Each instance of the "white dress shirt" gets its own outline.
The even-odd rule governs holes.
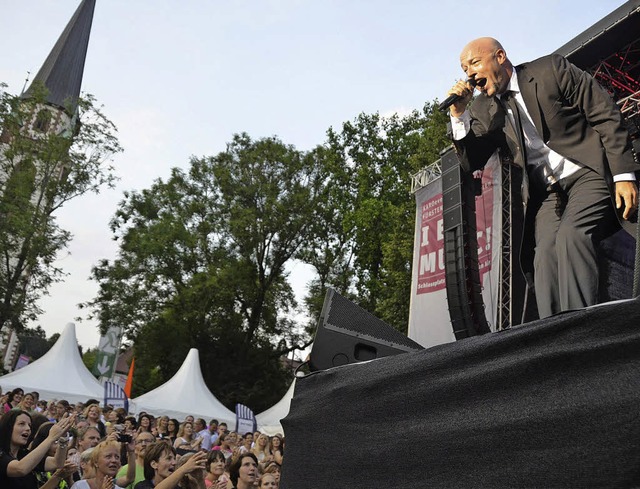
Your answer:
[[[518,105],[521,117],[522,131],[525,139],[526,163],[530,170],[538,173],[549,182],[553,182],[568,177],[584,166],[559,154],[548,147],[539,135],[524,102],[519,87],[516,71],[514,68],[507,90],[513,92],[513,97]],[[451,116],[452,129],[454,140],[461,140],[470,132],[471,118],[469,112],[465,111],[459,118]],[[613,176],[614,182],[623,181],[636,181],[634,173],[624,173]],[[512,124],[517,127],[513,113],[510,106],[507,110]]]

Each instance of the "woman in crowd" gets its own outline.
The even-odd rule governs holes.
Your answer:
[[[269,439],[266,434],[260,433],[255,442],[252,452],[256,457],[259,463],[263,466],[272,461],[273,457],[269,449]]]
[[[91,447],[83,451],[79,456],[79,474],[82,479],[91,479],[95,477],[95,471],[93,466],[91,463],[91,455],[95,447]]]
[[[277,486],[279,486],[281,471],[281,465],[274,461],[267,463],[263,471],[264,474],[272,474],[274,477],[276,481]]]
[[[50,421],[58,421],[64,417],[64,416],[70,412],[70,405],[68,401],[63,399],[58,401],[55,406],[55,409],[53,415],[53,419],[50,419]]]
[[[180,427],[177,438],[174,443],[174,447],[176,450],[178,455],[182,455],[199,450],[200,446],[201,440],[194,438],[193,427],[192,423],[185,421]]]
[[[227,440],[232,450],[238,447],[239,441],[239,436],[237,432],[233,431],[232,431],[228,433],[228,438]]]
[[[54,472],[44,470],[40,471],[36,469],[34,472],[39,485],[40,489],[65,489],[69,487],[73,484],[72,474],[76,471],[76,466],[70,459],[71,453],[71,449],[67,449],[67,458],[63,467],[58,469]],[[29,446],[30,451],[35,450],[38,446],[46,441],[54,424],[55,423],[47,421],[41,424]],[[56,440],[49,449],[47,456],[54,457],[60,443]]]
[[[29,412],[32,419],[31,424],[31,434],[30,438],[29,443],[31,443],[37,432],[42,424],[49,422],[48,418],[41,413],[33,412]],[[71,427],[68,434],[72,434],[75,430],[75,427]],[[73,442],[76,440],[71,440],[69,447],[71,447]]]
[[[104,424],[101,420],[101,412],[100,407],[96,404],[91,404],[84,410],[84,415],[90,427],[96,428],[100,434],[100,437],[103,438],[106,436],[106,428]]]
[[[146,413],[143,413],[139,416],[138,421],[138,433],[147,432],[151,432],[151,416]]]
[[[113,425],[123,425],[125,420],[125,416],[122,415],[119,411],[115,410],[111,410],[108,416],[108,421]]]
[[[123,489],[114,483],[116,475],[121,466],[120,455],[121,446],[119,442],[108,440],[100,443],[92,450],[89,464],[91,468],[88,475],[86,470],[84,476],[91,475],[92,477],[86,478],[76,482],[71,489],[105,489],[109,488],[118,489]]]
[[[40,444],[31,451],[26,450],[31,433],[31,416],[26,412],[15,409],[5,414],[0,421],[0,489],[38,489],[38,484],[34,470],[38,465],[38,470],[50,471],[64,467],[68,440],[65,435],[73,424],[75,417],[66,417],[50,428],[48,435]],[[49,450],[57,441],[57,448],[53,457],[48,457]]]
[[[233,461],[230,467],[230,478],[233,485],[233,489],[253,489],[257,480],[259,475],[257,457],[252,453],[246,453],[241,455]]]
[[[167,428],[167,434],[168,432],[167,440],[173,445],[175,442],[178,436],[179,427],[180,427],[179,423],[177,419],[172,418],[168,421]]]
[[[205,484],[204,480],[206,461],[206,453],[201,451],[196,453],[190,453],[180,457],[176,464],[175,470],[181,478],[177,480],[177,485],[173,487],[173,481],[165,481],[165,485],[158,489],[171,489],[175,487],[179,489],[205,489]]]
[[[137,430],[137,422],[135,417],[133,416],[127,416],[126,418],[125,416],[124,424],[123,422],[126,431],[128,432],[132,432]]]
[[[168,430],[169,416],[162,416],[157,419],[157,434],[156,438],[161,439],[168,439]]]
[[[278,489],[278,483],[276,480],[274,475],[266,473],[261,476],[258,488],[261,489]]]
[[[224,455],[225,459],[229,459],[233,454],[234,447],[231,443],[232,440],[231,433],[222,433],[218,438],[215,444],[212,448],[212,451],[218,451]]]
[[[34,412],[35,404],[35,396],[31,393],[27,393],[23,395],[22,399],[18,405],[17,408],[30,413]]]
[[[24,393],[23,389],[19,388],[14,388],[8,395],[7,400],[3,407],[3,412],[6,413],[12,409],[17,408],[23,397]]]
[[[229,479],[224,475],[226,460],[224,456],[219,450],[213,450],[208,453],[207,462],[207,473],[205,477],[205,487],[213,489],[226,489]]]
[[[198,453],[192,456],[187,456],[188,460],[176,469],[176,453],[174,448],[166,441],[159,441],[148,447],[144,460],[144,470],[145,480],[138,483],[134,489],[172,489],[178,486],[185,476],[195,471],[203,469],[205,453]]]
[[[238,448],[239,448],[239,453],[243,453],[250,452],[253,444],[252,439],[253,441],[253,433],[248,433],[242,438],[241,443]]]
[[[271,438],[270,443],[270,451],[273,457],[273,460],[282,466],[284,448],[283,445],[283,439],[278,433]]]

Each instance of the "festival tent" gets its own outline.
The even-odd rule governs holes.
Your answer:
[[[230,426],[235,424],[236,415],[221,404],[209,390],[204,381],[199,362],[199,351],[192,347],[180,368],[170,380],[153,390],[134,399],[130,403],[130,410],[136,414],[146,412],[156,416],[165,415],[182,421],[188,415],[204,418],[207,422],[211,419],[216,419],[220,422],[227,422]]]
[[[78,347],[74,323],[68,323],[52,348],[42,357],[22,368],[0,377],[0,385],[4,392],[19,387],[26,392],[37,391],[43,400],[64,399],[72,403],[85,401],[92,398],[99,400],[103,398],[104,389],[83,363]]]
[[[288,390],[280,401],[270,408],[256,416],[256,419],[259,431],[272,436],[278,433],[283,434],[284,432],[280,421],[288,415],[295,388],[296,381],[294,380]]]

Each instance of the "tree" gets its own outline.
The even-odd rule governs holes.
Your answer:
[[[26,327],[17,334],[19,343],[18,354],[28,356],[32,362],[45,355],[53,346],[60,337],[60,333],[54,333],[47,339],[44,329],[39,325],[34,328],[30,327]]]
[[[125,335],[134,342],[137,372],[161,373],[155,376],[137,375],[133,392],[148,390],[173,375],[192,347],[198,347],[205,381],[214,394],[229,407],[240,401],[258,411],[269,407],[279,400],[290,380],[279,360],[282,355],[305,346],[307,337],[292,316],[298,310],[293,291],[287,280],[285,265],[298,257],[305,242],[311,239],[326,183],[314,152],[303,153],[275,138],[266,138],[255,141],[245,134],[235,136],[224,152],[212,157],[192,159],[188,173],[175,168],[167,181],[157,180],[150,189],[128,194],[110,225],[121,246],[115,262],[103,260],[94,268],[93,277],[99,284],[99,295],[89,304],[104,330],[113,324],[126,325]]]
[[[95,365],[97,359],[98,351],[98,347],[88,349],[85,353],[81,353],[83,363],[88,370],[92,371]]]
[[[319,278],[313,283],[306,303],[317,310],[327,285],[333,285],[339,292],[346,293],[363,307],[405,333],[408,322],[415,209],[415,204],[409,193],[411,175],[438,159],[440,151],[450,144],[446,136],[446,116],[436,109],[436,104],[427,103],[422,111],[414,111],[406,116],[382,117],[378,114],[360,114],[354,121],[343,123],[340,133],[329,128],[322,161],[326,164],[331,181],[330,205],[321,224],[328,231],[323,240],[312,243],[305,256],[318,272]]]
[[[46,105],[46,88],[35,86],[32,97],[26,99],[10,95],[1,89],[6,85],[0,85],[0,201],[0,327],[7,325],[20,330],[26,322],[35,318],[41,312],[35,303],[51,284],[62,279],[64,271],[54,265],[55,258],[69,243],[71,234],[56,224],[55,214],[64,204],[88,192],[98,193],[104,186],[113,186],[115,178],[112,167],[107,163],[113,154],[121,151],[113,125],[95,104],[95,100],[90,94],[81,98],[71,121],[67,111]]]

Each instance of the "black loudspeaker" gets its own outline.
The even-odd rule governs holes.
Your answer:
[[[310,356],[309,366],[311,371],[323,370],[334,367],[423,349],[423,347],[398,331],[391,326],[329,288],[327,291]]]
[[[475,207],[475,197],[476,191],[472,175],[462,171],[457,155],[452,149],[448,149],[441,155],[443,206],[443,226],[447,299],[452,326],[456,340],[490,332],[484,310],[478,264]]]

